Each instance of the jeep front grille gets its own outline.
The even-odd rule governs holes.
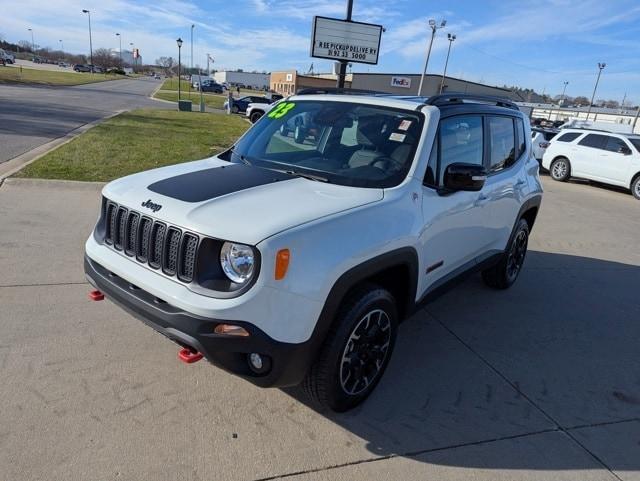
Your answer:
[[[199,239],[197,235],[149,218],[137,212],[107,201],[104,220],[105,244],[114,249],[123,252],[128,256],[134,258],[140,263],[147,264],[154,269],[161,269],[163,273],[171,277],[175,277],[186,283],[192,282],[195,276]]]

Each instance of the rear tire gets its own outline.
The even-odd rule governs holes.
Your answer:
[[[564,157],[559,157],[552,162],[550,166],[549,172],[552,179],[558,181],[565,182],[569,180],[571,173],[571,168],[570,163],[568,159]]]
[[[517,279],[524,263],[527,250],[529,234],[529,226],[525,219],[520,219],[510,240],[507,249],[502,258],[496,265],[486,270],[482,271],[482,277],[485,283],[490,287],[498,289],[506,289],[512,286]]]
[[[632,194],[636,199],[640,200],[640,175],[637,175],[634,179],[631,184],[631,190]]]
[[[358,405],[368,397],[382,377],[391,356],[397,333],[398,317],[395,300],[389,291],[373,284],[366,284],[349,295],[340,308],[317,359],[312,366],[303,382],[303,389],[313,402],[323,408],[328,408],[337,412],[344,412]]]
[[[253,112],[250,117],[250,121],[253,123],[257,122],[263,115],[263,113],[261,112]]]

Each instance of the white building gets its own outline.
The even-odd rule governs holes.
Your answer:
[[[248,87],[252,87],[258,89],[262,89],[269,88],[270,80],[270,74],[265,73],[249,72],[227,71],[218,71],[213,74],[215,81],[220,84],[227,83],[231,85],[236,85],[240,84]]]
[[[123,49],[122,52],[122,60],[123,64],[133,65],[136,64],[136,60],[134,60],[133,56],[133,52],[129,50]],[[115,58],[119,58],[119,48],[111,48],[110,50],[111,56]],[[142,65],[142,58],[141,56],[137,58],[137,65]]]

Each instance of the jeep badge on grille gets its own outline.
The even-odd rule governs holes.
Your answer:
[[[161,209],[163,207],[159,204],[153,203],[150,198],[147,201],[142,203],[141,206],[144,207],[148,208],[154,212],[155,213]]]

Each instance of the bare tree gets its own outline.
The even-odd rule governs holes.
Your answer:
[[[107,68],[115,66],[117,64],[117,60],[112,54],[110,50],[105,48],[99,48],[93,51],[93,60],[95,65]]]
[[[175,59],[172,57],[161,57],[157,59],[156,60],[156,64],[160,66],[165,70],[165,74],[168,75],[171,70],[176,63]]]

